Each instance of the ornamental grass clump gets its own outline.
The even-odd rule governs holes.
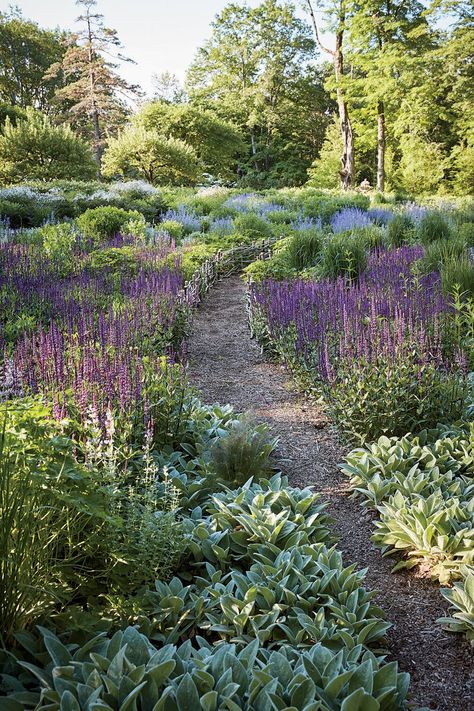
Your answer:
[[[333,236],[328,236],[324,244],[321,255],[321,272],[322,276],[334,279],[342,276],[350,279],[356,279],[360,273],[364,270],[367,264],[367,246],[364,240],[355,232],[342,232]]]
[[[299,271],[317,265],[321,258],[322,240],[322,233],[316,228],[303,229],[299,230],[290,239],[284,253],[284,259],[290,268]]]
[[[400,247],[404,244],[408,243],[413,240],[415,233],[415,223],[409,214],[401,213],[396,213],[388,223],[386,233],[386,242],[389,247]]]
[[[426,245],[441,239],[450,239],[452,236],[452,227],[447,218],[440,211],[432,211],[425,214],[418,223],[416,231],[416,237],[421,243]]]
[[[251,419],[244,416],[233,422],[226,434],[215,442],[210,453],[210,466],[211,472],[218,480],[231,485],[238,485],[242,484],[252,477],[256,479],[269,474],[273,468],[271,456],[277,445],[277,439],[271,437],[266,425],[258,425]]]

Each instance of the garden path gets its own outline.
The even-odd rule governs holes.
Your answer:
[[[189,370],[191,381],[197,386],[206,402],[231,403],[237,411],[251,411],[258,420],[268,423],[274,433],[279,436],[279,464],[294,485],[313,485],[322,495],[334,520],[332,528],[340,537],[339,547],[343,552],[346,563],[355,562],[359,567],[368,568],[367,585],[376,591],[376,601],[393,624],[388,636],[391,658],[398,659],[401,669],[410,672],[413,707],[423,706],[440,711],[467,711],[474,708],[474,674],[472,650],[462,637],[443,631],[435,620],[446,613],[446,604],[440,595],[438,585],[412,572],[391,574],[392,560],[383,558],[370,542],[372,530],[371,514],[362,510],[358,502],[349,498],[347,481],[337,467],[344,451],[321,409],[304,399],[295,392],[288,374],[281,366],[270,361],[250,337],[245,310],[245,289],[240,277],[231,277],[217,284],[197,311],[189,347]]]

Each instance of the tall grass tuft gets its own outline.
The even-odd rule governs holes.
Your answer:
[[[256,425],[250,417],[242,417],[233,423],[226,435],[218,439],[211,450],[210,469],[218,479],[227,484],[240,485],[252,477],[256,479],[269,474],[272,469],[271,456],[277,444],[277,440],[271,438],[266,425]]]

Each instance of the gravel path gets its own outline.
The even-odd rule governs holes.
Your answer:
[[[193,333],[189,345],[189,369],[191,380],[199,389],[205,402],[231,403],[237,411],[251,410],[258,420],[267,422],[280,440],[278,453],[281,467],[294,485],[313,485],[328,503],[328,511],[334,519],[333,529],[340,537],[339,546],[344,553],[346,563],[356,562],[359,567],[368,568],[367,586],[377,591],[376,601],[385,611],[393,626],[388,635],[390,654],[411,677],[411,701],[414,707],[423,706],[441,711],[469,711],[474,708],[474,670],[472,649],[462,637],[444,632],[434,620],[447,612],[437,584],[411,573],[390,573],[394,561],[383,559],[378,551],[371,546],[370,537],[372,532],[371,515],[361,509],[358,502],[348,497],[347,481],[336,466],[343,456],[343,450],[322,412],[299,396],[294,390],[288,375],[282,367],[269,361],[249,335],[244,304],[245,290],[240,278],[232,277],[217,284],[195,315]]]

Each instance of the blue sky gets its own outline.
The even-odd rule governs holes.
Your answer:
[[[119,36],[125,47],[125,54],[136,61],[137,65],[123,65],[122,74],[131,82],[140,84],[147,92],[151,89],[151,74],[169,70],[183,79],[187,67],[193,59],[196,50],[210,34],[209,26],[215,15],[224,8],[229,0],[98,0],[98,9],[105,17],[106,24],[118,30]],[[0,9],[5,11],[11,3],[21,7],[24,16],[36,21],[42,26],[72,29],[79,10],[76,6],[74,0],[16,0],[10,1],[0,0]],[[252,6],[257,5],[259,0],[248,0],[247,4]]]

